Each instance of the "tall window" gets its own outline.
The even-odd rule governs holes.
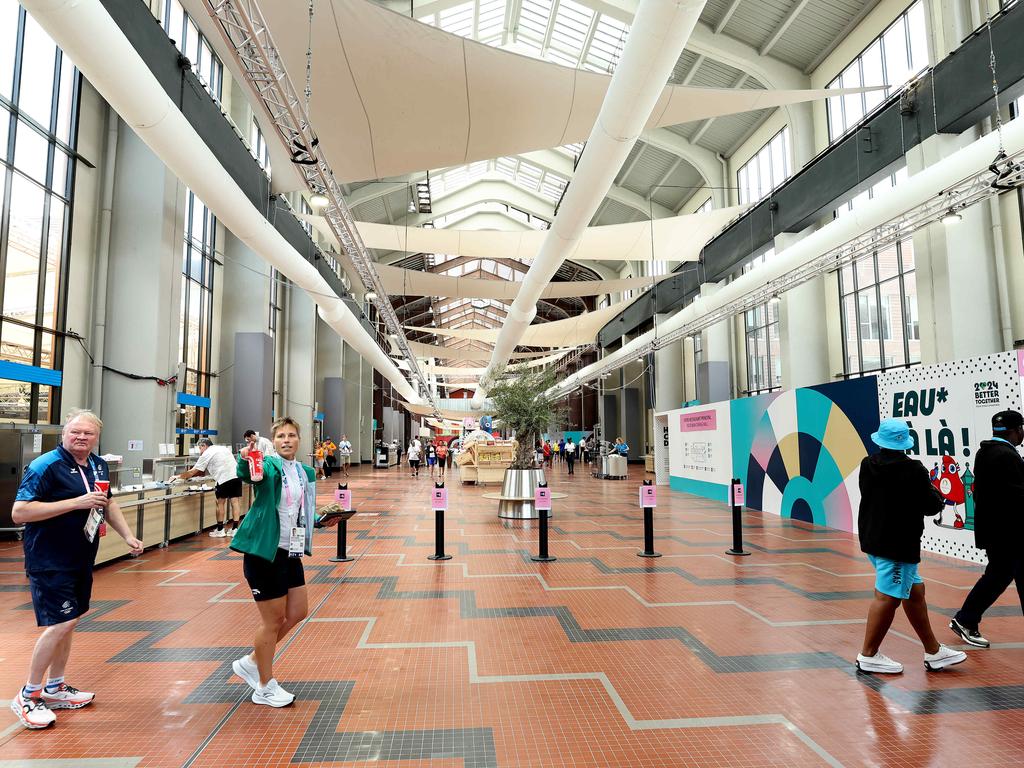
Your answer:
[[[779,299],[772,299],[744,312],[746,358],[747,364],[747,394],[759,394],[776,390],[781,388],[781,347],[779,329]],[[743,273],[749,272],[774,257],[774,249],[770,249],[743,266]]]
[[[830,98],[827,105],[830,142],[834,141],[860,122],[864,117],[887,98],[893,92],[929,65],[924,1],[917,0],[901,15],[829,84],[827,88],[858,88],[864,86],[888,85],[887,89]]]
[[[918,316],[915,264],[912,240],[908,239],[874,253],[870,256],[840,270],[840,288],[844,351],[844,372],[849,376],[911,365],[920,362],[920,334]],[[894,186],[907,176],[903,169],[856,198],[838,211],[851,210],[866,196],[870,199],[888,187]]]
[[[76,68],[39,26],[17,3],[0,3],[0,201],[0,293],[3,302],[0,323],[0,360],[44,370],[5,369],[10,378],[0,379],[0,419],[6,422],[59,423],[60,387],[50,383],[57,377],[46,372],[62,370],[64,317],[74,165],[73,150],[76,140],[78,81]]]
[[[185,381],[178,383],[179,392],[209,398],[211,393],[211,372],[212,326],[216,233],[216,219],[205,205],[189,190],[186,195],[186,216],[183,249],[179,348],[179,358],[185,365]],[[179,415],[178,428],[192,430],[209,429],[209,408],[186,404]],[[184,435],[179,435],[179,448],[187,444]]]
[[[249,146],[250,152],[260,165],[268,177],[271,177],[271,166],[269,150],[267,143],[255,118],[251,121]]]
[[[195,23],[184,10],[178,0],[168,0],[164,10],[163,25],[168,36],[178,48],[191,62],[193,71],[208,92],[217,102],[221,101],[223,81],[223,64],[214,52],[209,42],[201,32]],[[269,173],[269,164],[266,168]]]
[[[778,133],[739,169],[737,176],[740,204],[756,203],[767,196],[784,182],[792,173],[789,158],[789,135],[787,126]]]

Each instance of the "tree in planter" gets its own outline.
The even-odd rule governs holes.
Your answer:
[[[539,371],[512,374],[507,372],[489,392],[495,417],[507,428],[514,432],[518,444],[510,469],[532,469],[536,442],[549,426],[557,427],[565,422],[565,409],[558,406],[558,399],[547,393],[558,382],[558,373],[553,368]]]

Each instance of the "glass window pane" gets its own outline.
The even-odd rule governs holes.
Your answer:
[[[57,338],[56,334],[41,332],[40,360],[39,365],[44,368],[50,369],[54,368],[56,357],[56,352]]]
[[[904,272],[909,272],[914,270],[916,265],[914,252],[913,241],[909,239],[899,243],[899,249],[901,254],[902,264],[902,268]]]
[[[17,125],[17,132],[15,139],[14,166],[21,171],[42,184],[46,184],[47,163],[49,147],[48,141],[23,121],[19,121]]]
[[[31,396],[31,385],[25,383],[0,380],[0,420],[24,423],[29,422],[29,411]]]
[[[71,130],[76,81],[74,65],[68,56],[62,52],[60,70],[60,79],[58,95],[58,110],[56,128],[56,135],[67,144],[71,143]]]
[[[846,354],[846,372],[850,373],[860,371],[859,359],[857,311],[857,299],[855,294],[850,294],[843,299],[843,307],[844,335]]]
[[[863,96],[859,93],[844,95],[844,111],[847,127],[853,126],[864,117]],[[842,88],[858,88],[863,85],[860,74],[859,62],[855,61],[844,73],[842,77]]]
[[[876,255],[878,270],[878,276],[879,280],[884,281],[897,275],[899,271],[898,251],[896,246],[892,245],[882,250],[878,251]]]
[[[865,85],[872,86],[882,85],[886,83],[882,62],[882,43],[877,41],[862,54],[862,64],[863,78]],[[868,113],[884,100],[887,91],[877,90],[865,94],[866,106]]]
[[[46,327],[56,329],[57,297],[59,293],[61,257],[63,250],[63,244],[67,205],[51,196],[45,267],[44,301],[43,305],[42,324]]]
[[[12,183],[9,232],[3,306],[3,314],[30,322],[35,322],[36,301],[43,226],[44,191],[38,186],[15,173]]]
[[[13,93],[13,80],[16,50],[16,42],[18,27],[19,7],[18,3],[9,2],[0,3],[0,95],[10,99]]]
[[[56,387],[39,386],[37,423],[58,423],[60,414],[56,412]]]
[[[848,265],[841,268],[839,272],[840,280],[839,282],[841,295],[851,293],[855,289],[854,278],[854,272],[852,266]]]
[[[920,335],[915,272],[904,275],[904,293],[906,336],[908,343],[909,356],[908,363],[920,362],[921,357],[920,346]]]
[[[49,128],[50,124],[56,51],[56,46],[30,15],[26,15],[22,58],[21,79],[18,102],[20,109],[38,122],[44,127]]]
[[[880,284],[880,290],[883,314],[884,350],[885,359],[884,363],[886,367],[899,366],[906,363],[902,299],[900,292],[900,282],[897,278]]]
[[[913,75],[928,65],[930,60],[928,51],[924,3],[919,0],[907,13],[907,27],[909,32],[911,55],[910,61],[909,74]]]
[[[0,339],[2,339],[3,359],[22,364],[29,365],[34,365],[34,353],[35,333],[33,329],[11,322],[4,322],[0,334]]]

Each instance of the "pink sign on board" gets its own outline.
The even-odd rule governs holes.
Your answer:
[[[691,413],[685,412],[680,415],[680,432],[711,431],[717,429],[717,412],[714,410],[707,410]]]
[[[347,489],[337,489],[335,492],[335,499],[344,511],[352,511],[351,491]]]
[[[434,488],[432,491],[431,501],[433,510],[438,511],[444,511],[447,507],[447,489],[443,488]]]
[[[656,508],[656,486],[651,485],[649,486],[640,486],[639,493],[639,502],[641,508]]]
[[[744,487],[742,482],[734,482],[731,487],[732,489],[732,506],[737,506],[741,507],[744,506]]]
[[[551,493],[550,488],[544,487],[538,487],[535,491],[535,508],[539,511],[550,511],[552,507],[551,500]]]

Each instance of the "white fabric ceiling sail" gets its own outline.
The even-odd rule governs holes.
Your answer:
[[[607,75],[572,69],[487,46],[431,27],[363,0],[314,0],[311,120],[336,178],[343,183],[382,178],[564,145],[586,139],[592,129],[611,79]],[[738,90],[667,86],[647,125],[648,129],[868,90]],[[309,27],[305,6],[290,0],[265,0],[259,4],[293,85],[301,92],[305,77]]]
[[[450,298],[491,299],[512,301],[517,294],[519,282],[499,279],[462,278],[377,264],[378,273],[389,295],[424,296]],[[644,288],[670,277],[671,275],[609,280],[575,281],[551,283],[541,295],[545,299],[593,296]]]
[[[480,376],[486,371],[486,367],[469,367],[463,368],[450,366],[426,365],[421,368],[425,374],[433,373],[433,374],[453,377],[466,376]],[[567,354],[569,350],[560,353],[535,360],[512,364],[506,368],[510,371],[522,370],[533,367],[539,367],[556,362]]]
[[[588,227],[567,259],[577,261],[646,261],[650,260],[679,261],[696,261],[704,244],[746,210],[747,206],[734,206],[711,211],[623,224]],[[529,262],[534,259],[547,235],[547,231],[503,231],[418,228],[367,222],[356,222],[365,247],[383,250],[445,254],[488,259],[504,258]],[[312,214],[299,214],[300,218],[312,224],[321,232],[330,232],[326,218]]]
[[[489,362],[491,349],[467,348],[456,348],[413,341],[409,341],[410,350],[419,358],[428,359],[432,358],[470,362]],[[553,354],[571,351],[571,349],[549,350],[530,352],[515,352],[511,357],[516,360],[525,360],[545,357]]]
[[[600,329],[632,302],[628,300],[597,310],[566,319],[531,325],[526,329],[518,343],[527,346],[546,346],[553,347],[578,346],[594,342]],[[423,331],[454,338],[475,340],[493,343],[498,339],[499,329],[467,328],[456,329],[427,327],[405,326],[409,330]]]

